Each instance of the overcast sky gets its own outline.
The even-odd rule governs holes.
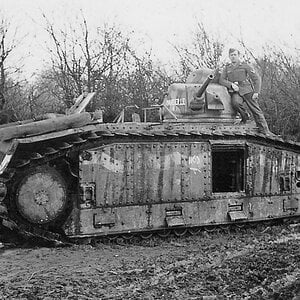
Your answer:
[[[11,24],[19,27],[18,34],[21,36],[27,34],[21,45],[15,52],[15,57],[25,54],[27,58],[24,62],[28,76],[33,72],[40,70],[42,65],[46,62],[45,43],[48,37],[44,31],[42,13],[46,14],[49,19],[54,20],[58,26],[75,19],[74,15],[79,15],[81,9],[88,22],[90,27],[100,27],[104,22],[119,24],[128,31],[134,31],[137,37],[144,37],[146,46],[151,46],[156,57],[166,61],[174,55],[171,44],[188,42],[191,38],[191,32],[195,30],[197,22],[202,22],[209,31],[221,37],[228,43],[228,47],[236,43],[236,38],[240,36],[240,31],[247,44],[257,51],[266,43],[281,45],[285,44],[291,49],[300,48],[300,0],[185,0],[0,0],[1,12],[10,20]]]

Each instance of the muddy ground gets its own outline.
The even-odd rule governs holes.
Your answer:
[[[285,226],[267,227],[237,231],[209,233],[203,232],[195,236],[189,236],[181,238],[171,237],[165,240],[155,238],[149,241],[138,242],[131,244],[116,244],[78,245],[62,248],[48,248],[44,247],[0,249],[0,299],[164,299],[296,299],[300,293],[300,235],[298,226],[283,225]]]

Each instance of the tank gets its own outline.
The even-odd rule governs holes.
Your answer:
[[[28,236],[33,236],[52,241],[75,241],[86,238],[126,236],[134,234],[146,237],[154,233],[164,235],[170,232],[181,235],[188,231],[192,234],[200,229],[288,219],[300,219],[300,144],[276,136],[266,137],[259,133],[253,122],[245,125],[238,124],[240,120],[232,108],[230,96],[226,88],[220,85],[211,70],[198,70],[191,74],[186,83],[175,83],[170,86],[163,103],[144,109],[144,121],[140,122],[141,117],[133,112],[131,121],[124,122],[127,110],[122,111],[115,123],[103,123],[101,111],[90,113],[85,111],[85,107],[93,97],[94,93],[81,95],[66,115],[49,114],[47,119],[8,124],[0,126],[0,214],[3,225]]]

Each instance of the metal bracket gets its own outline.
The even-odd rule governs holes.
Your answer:
[[[237,203],[233,204],[229,204],[229,209],[228,214],[230,221],[236,221],[243,220],[247,220],[248,218],[244,212],[243,209],[243,203]]]
[[[152,228],[154,226],[151,224],[152,218],[152,206],[153,205],[149,204],[147,210],[146,209],[147,219],[147,226],[148,228]]]
[[[171,209],[166,209],[166,220],[168,227],[174,227],[187,225],[184,219],[182,211],[182,207],[175,207]]]
[[[229,213],[228,211],[228,215],[231,222],[232,221],[247,220],[248,219],[244,212],[242,211],[231,211]]]
[[[97,92],[92,92],[90,93],[84,93],[79,96],[76,100],[74,105],[70,108],[67,110],[66,114],[68,115],[72,114],[81,113],[91,101],[95,95],[96,93]]]
[[[284,212],[291,211],[296,212],[298,209],[299,203],[299,199],[296,197],[291,197],[290,195],[287,199],[283,199],[283,210]]]
[[[95,205],[96,201],[96,184],[94,183],[82,183],[80,186],[80,208],[90,208]]]
[[[115,225],[115,216],[113,211],[112,213],[108,215],[103,215],[102,213],[99,217],[96,212],[94,215],[93,213],[93,224],[94,228],[110,227],[109,228],[116,226]]]

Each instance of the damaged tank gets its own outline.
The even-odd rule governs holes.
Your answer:
[[[133,112],[131,121],[125,122],[124,110],[114,123],[103,123],[100,112],[90,113],[84,109],[95,93],[80,96],[66,115],[53,117],[43,120],[7,124],[0,127],[0,215],[3,225],[24,234],[54,241],[76,240],[83,238],[136,234],[147,236],[156,233],[163,235],[172,231],[179,236],[188,230],[191,234],[202,228],[287,219],[300,219],[299,201],[300,197],[300,144],[277,136],[267,137],[259,134],[254,122],[246,124],[238,124],[239,119],[233,110],[228,90],[217,83],[210,70],[197,70],[189,76],[186,83],[175,83],[171,85],[162,104],[144,109],[143,123],[139,115]]]

